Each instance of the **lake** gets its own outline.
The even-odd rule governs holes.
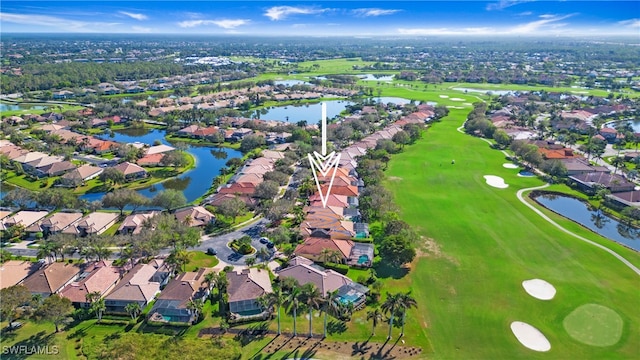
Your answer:
[[[26,110],[43,110],[47,108],[47,106],[41,105],[30,105],[14,104],[4,103],[0,102],[0,111],[4,112],[5,111]]]
[[[492,95],[500,95],[498,96],[507,95],[513,93],[513,91],[497,90],[486,89],[482,89],[462,88],[455,87],[451,89],[454,90],[468,92],[480,93],[484,94],[489,93]]]
[[[233,149],[208,146],[189,146],[187,152],[194,156],[196,160],[196,164],[194,168],[177,177],[166,180],[164,182],[151,185],[138,191],[148,197],[153,197],[157,192],[167,188],[182,191],[189,202],[190,202],[200,197],[208,191],[212,184],[213,179],[219,175],[219,170],[224,167],[226,162],[230,159],[236,157],[242,157],[241,152]],[[114,136],[105,135],[101,136],[106,139],[124,143],[140,142],[152,145],[155,140],[160,140],[163,144],[172,145],[164,139],[166,134],[165,130],[157,129],[127,129],[113,132]],[[80,197],[90,201],[101,199],[105,193],[89,193]]]
[[[535,198],[536,201],[545,207],[586,227],[595,232],[607,238],[622,244],[637,251],[640,251],[640,230],[628,226],[595,210],[590,210],[585,203],[577,199],[560,195],[540,195]]]
[[[300,80],[276,80],[275,82],[274,80],[274,85],[278,86],[279,85],[283,85],[289,87],[295,85],[309,85],[314,86],[311,83]]]
[[[307,121],[308,124],[317,124],[321,119],[321,102],[316,103],[299,105],[290,105],[277,107],[273,107],[254,111],[251,116],[266,120],[271,120],[291,122],[295,123],[301,121]],[[352,101],[342,100],[333,100],[329,101],[324,101],[327,105],[327,118],[332,119],[346,109],[346,106],[356,104]],[[383,103],[407,104],[411,101],[405,98],[393,97],[373,97],[372,100]],[[434,105],[436,103],[428,103]]]
[[[361,79],[359,80],[370,81],[384,81],[388,82],[393,80],[394,79],[394,75],[382,75],[366,74],[362,74],[364,75],[359,75],[357,76]]]
[[[297,105],[298,106],[291,105],[269,108],[255,111],[253,116],[265,120],[285,121],[295,123],[301,121],[307,121],[308,124],[317,124],[321,119],[321,103],[320,103]],[[338,115],[345,109],[347,105],[351,105],[356,104],[351,101],[341,100],[337,100],[333,101],[325,101],[327,109],[327,118],[330,119]]]

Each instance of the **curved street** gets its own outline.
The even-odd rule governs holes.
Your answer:
[[[259,242],[260,235],[269,220],[263,218],[253,223],[246,225],[229,233],[216,236],[205,235],[201,237],[201,240],[199,245],[189,250],[206,252],[208,248],[212,248],[217,251],[217,256],[221,261],[231,265],[245,265],[245,259],[256,255],[240,255],[227,246],[229,242],[247,235],[251,237],[252,241],[251,245],[258,251],[267,246]],[[23,256],[36,257],[38,252],[38,248],[28,248],[27,246],[32,241],[24,241],[13,246],[4,248],[14,255]],[[168,255],[171,249],[164,249],[160,251],[160,255]],[[119,252],[115,251],[110,258],[113,260],[119,258]],[[71,258],[79,258],[79,254],[74,254]]]

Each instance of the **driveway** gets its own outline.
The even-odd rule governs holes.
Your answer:
[[[258,221],[230,233],[217,236],[204,236],[201,240],[200,244],[192,249],[193,250],[206,252],[208,248],[216,249],[218,258],[232,265],[245,265],[245,259],[248,257],[252,257],[256,255],[246,255],[244,256],[237,253],[226,245],[231,241],[240,238],[246,235],[250,236],[252,239],[251,245],[258,251],[262,248],[266,248],[266,245],[259,242],[260,234],[269,221],[263,218]]]

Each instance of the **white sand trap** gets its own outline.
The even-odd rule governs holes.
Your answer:
[[[532,279],[530,280],[526,280],[521,283],[523,287],[527,293],[535,298],[542,300],[551,300],[555,296],[556,292],[555,287],[546,281],[541,279]]]
[[[515,164],[511,163],[504,163],[503,166],[505,168],[512,169],[516,169],[519,167]]]
[[[451,101],[465,101],[465,99],[457,98],[450,98]]]
[[[487,184],[493,187],[500,188],[504,189],[508,187],[509,185],[505,183],[503,178],[497,176],[491,175],[485,175],[484,177],[485,179]]]
[[[449,96],[447,95],[439,95],[440,98],[449,98]]]
[[[551,347],[550,343],[547,339],[538,329],[526,323],[518,321],[514,321],[516,322],[512,322],[510,326],[513,333],[521,344],[526,347],[532,350],[542,352],[550,351]]]
[[[464,107],[458,106],[446,106],[447,108],[458,109],[464,109]]]
[[[471,103],[465,102],[467,103],[463,103],[463,105],[468,106],[473,106],[473,104]]]

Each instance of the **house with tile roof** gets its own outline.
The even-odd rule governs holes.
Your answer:
[[[143,228],[144,222],[162,213],[159,211],[145,211],[147,212],[142,212],[128,215],[119,227],[118,232],[120,234],[139,234]]]
[[[137,302],[142,309],[150,302],[151,302],[160,291],[161,285],[164,285],[169,276],[169,270],[160,259],[156,259],[147,264],[138,263],[122,278],[104,298],[108,313],[126,313],[125,306],[130,303]]]
[[[289,262],[289,266],[280,270],[277,274],[280,279],[283,279],[289,277],[297,280],[300,285],[304,285],[312,282],[324,297],[330,292],[334,291],[345,285],[352,283],[353,281],[347,277],[335,271],[321,268],[321,267],[314,265],[312,261],[301,256],[297,256]]]
[[[76,169],[76,165],[69,161],[59,161],[61,162],[56,162],[40,167],[35,170],[35,175],[39,177],[43,177],[47,176],[51,177],[58,176],[62,175],[69,171]]]
[[[239,271],[231,271],[226,273],[228,284],[227,289],[229,310],[231,314],[231,320],[238,320],[244,317],[268,315],[268,310],[264,308],[259,303],[257,299],[266,294],[273,292],[268,270],[260,270],[256,268],[250,268]]]
[[[51,216],[43,219],[33,224],[26,229],[27,232],[32,233],[42,232],[46,236],[56,233],[59,233],[71,226],[82,218],[83,214],[79,212],[56,212]]]
[[[4,218],[0,224],[0,230],[4,230],[11,227],[16,225],[20,225],[27,228],[45,217],[48,213],[48,211],[38,211],[22,210],[11,216]]]
[[[65,229],[62,233],[72,234],[80,236],[86,236],[92,234],[100,235],[117,222],[119,216],[117,213],[95,212],[89,214]]]
[[[88,308],[91,304],[87,299],[87,295],[91,293],[100,293],[102,296],[112,289],[124,273],[122,268],[112,266],[112,262],[107,260],[104,260],[86,264],[76,279],[72,282],[64,287],[60,292],[61,296],[69,299],[75,307],[82,308]]]
[[[294,253],[298,256],[302,256],[315,261],[323,261],[322,257],[323,251],[326,249],[339,255],[340,262],[345,264],[350,257],[354,242],[350,240],[340,239],[331,239],[327,231],[320,231],[316,230],[308,237],[300,244],[296,246]]]
[[[168,283],[157,298],[152,308],[149,312],[151,320],[166,322],[174,322],[191,323],[196,320],[195,313],[189,307],[189,301],[196,301],[204,302],[211,291],[204,283],[205,276],[214,270],[207,268],[202,268],[195,272],[186,272],[179,275]]]
[[[69,264],[65,262],[55,262],[43,268],[39,269],[26,278],[23,282],[23,285],[34,295],[40,295],[44,298],[59,292],[65,286],[73,281],[78,275],[82,269],[78,264]]]
[[[76,187],[82,185],[86,181],[90,180],[99,176],[105,169],[95,166],[91,165],[83,165],[74,170],[70,171],[63,175],[60,179],[60,185],[64,187]]]
[[[127,162],[123,162],[113,167],[122,172],[128,181],[147,177],[148,175],[146,170],[140,166],[133,163]]]
[[[10,260],[0,264],[0,289],[2,289],[19,284],[30,275],[42,267],[42,264],[38,262],[19,260]]]
[[[215,222],[215,215],[214,215],[202,206],[191,206],[176,210],[174,214],[179,222],[188,224],[191,227],[202,227]]]

